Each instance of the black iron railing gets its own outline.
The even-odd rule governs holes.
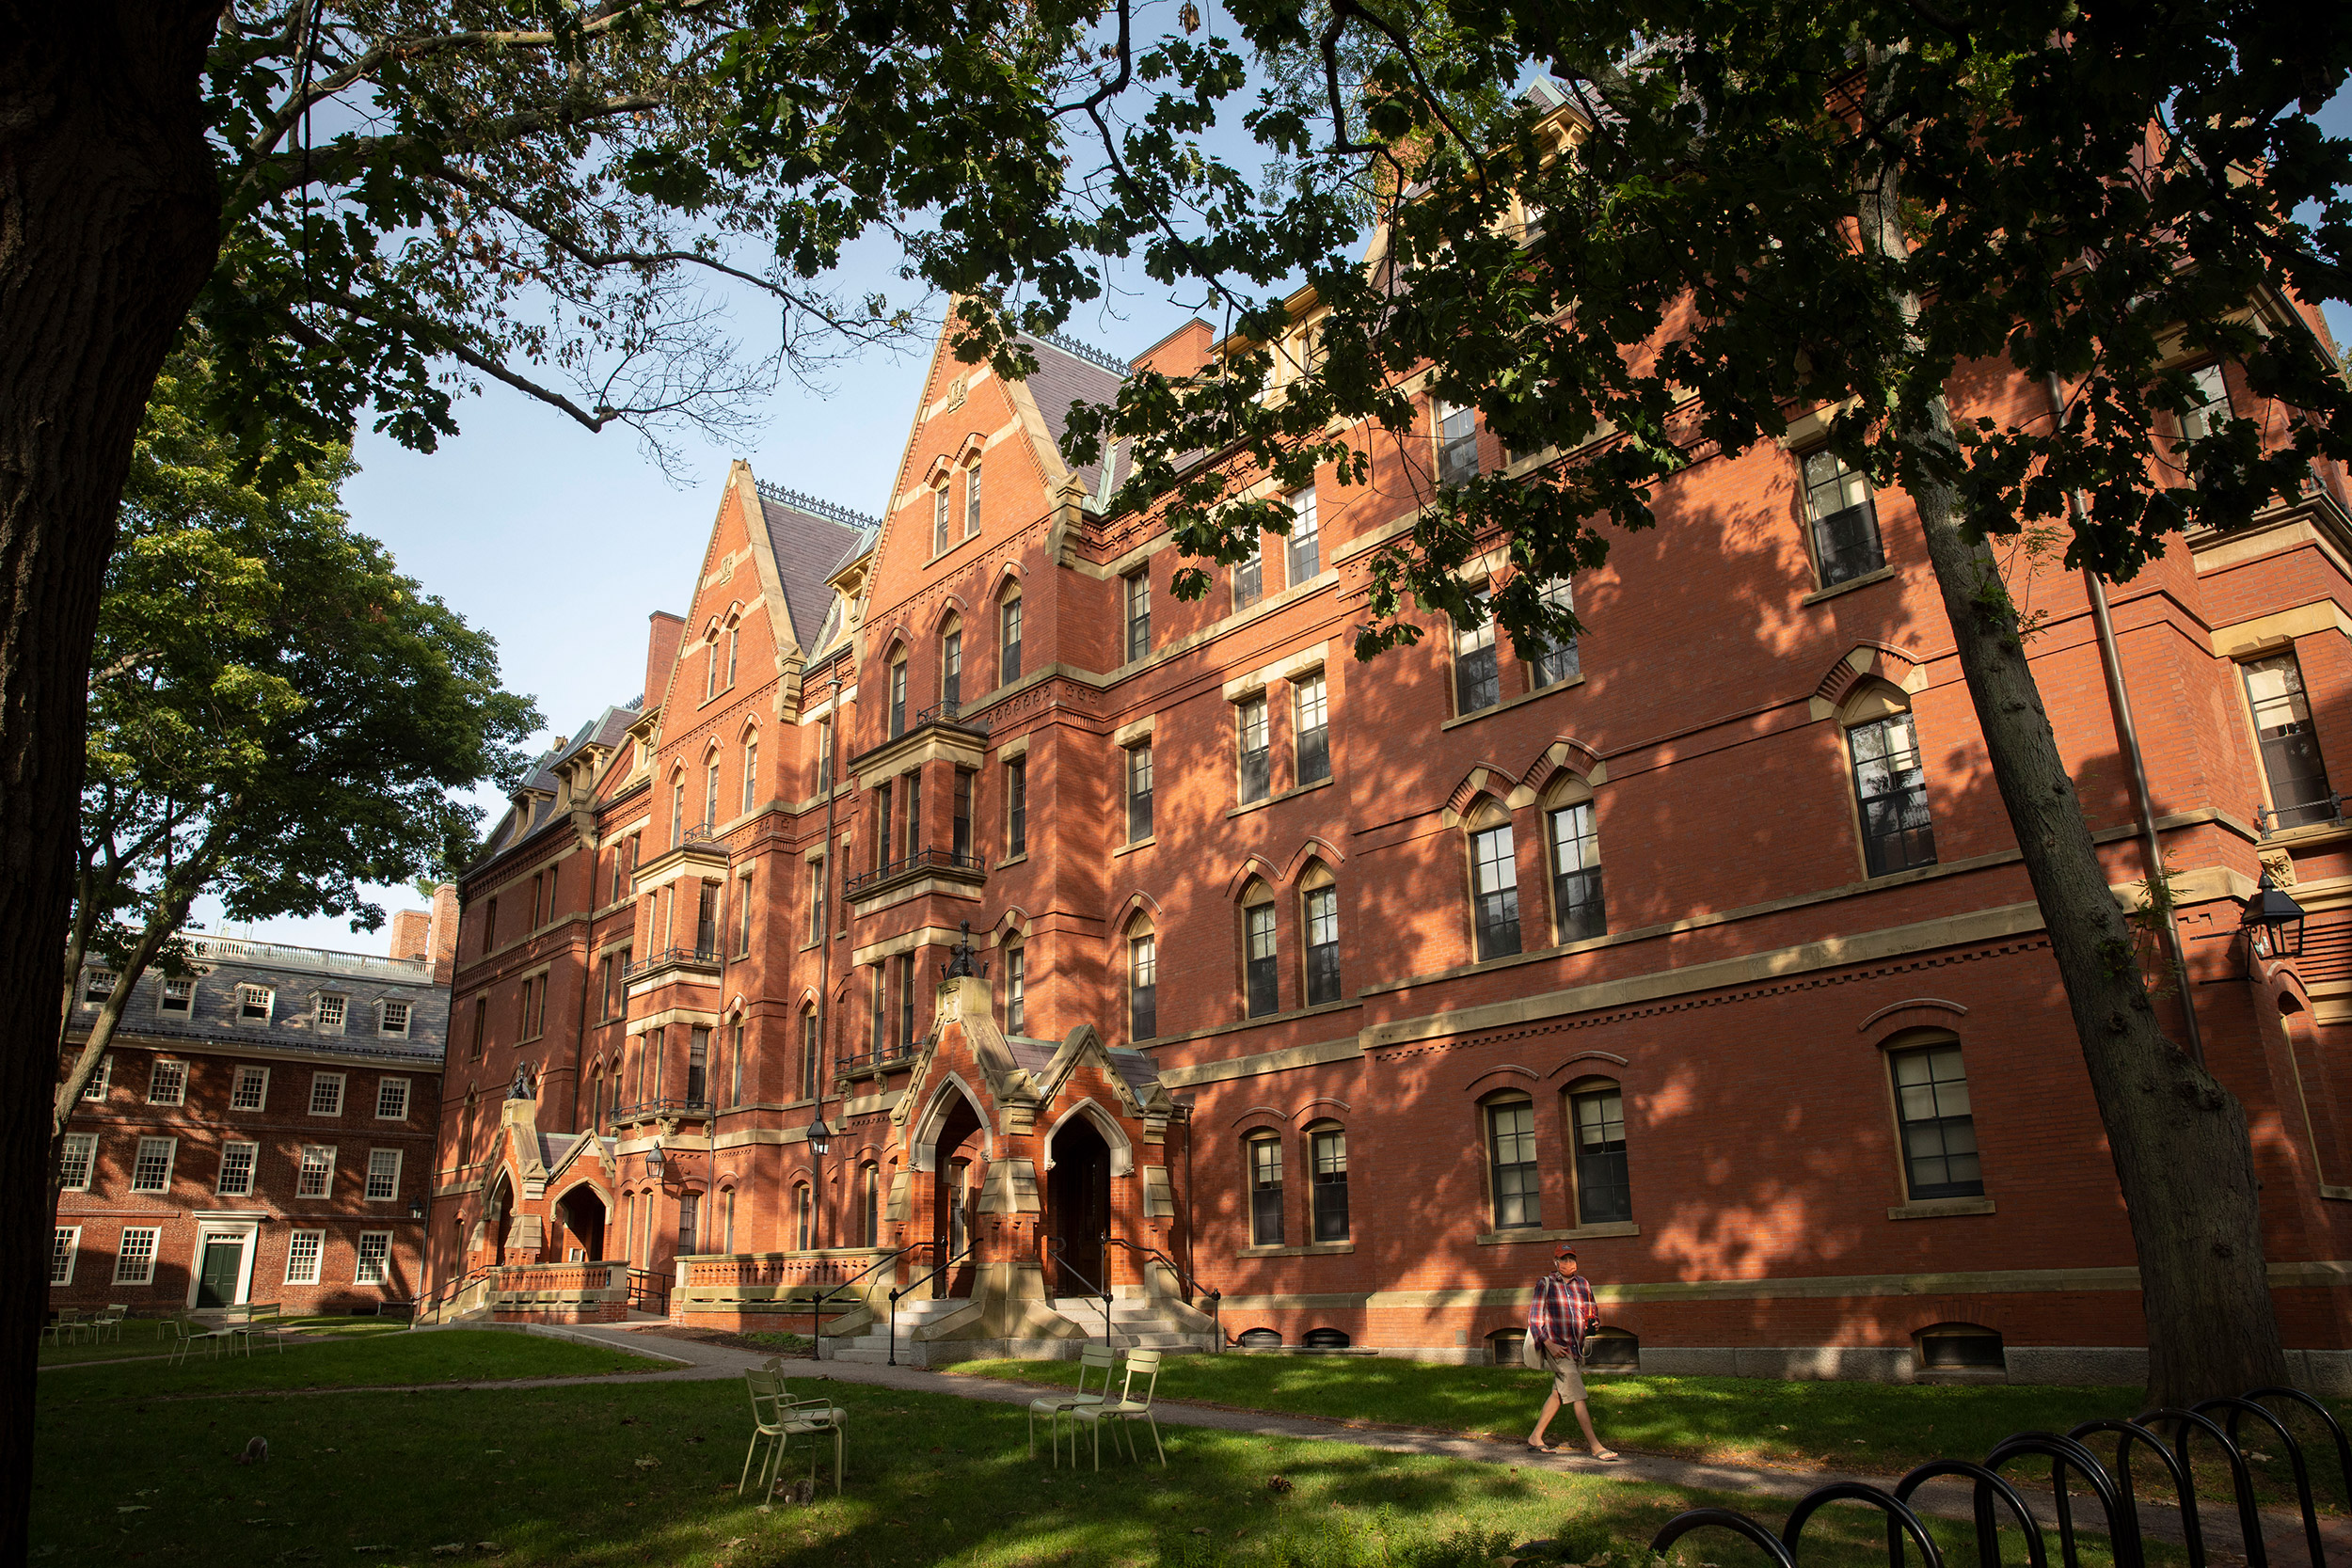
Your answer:
[[[685,830],[681,838],[682,847],[714,847],[725,851],[730,846],[716,822],[707,820]]]
[[[1070,1264],[1065,1254],[1065,1239],[1057,1235],[1046,1238],[1046,1263],[1052,1275],[1074,1281],[1086,1287],[1089,1294],[1097,1297],[1103,1317],[1105,1350],[1111,1349],[1112,1326],[1111,1311],[1112,1294],[1106,1283],[1099,1284],[1089,1279]],[[1064,1299],[1062,1292],[1056,1291],[1056,1299]],[[1104,1270],[1106,1279],[1109,1271]]]
[[[623,968],[623,978],[629,979],[670,966],[716,969],[723,966],[723,951],[718,946],[698,946],[671,947],[633,960]]]
[[[985,735],[987,731],[985,724],[977,720],[961,717],[961,711],[962,705],[956,701],[944,701],[917,711],[913,728],[918,729],[927,724],[935,723],[952,725]]]
[[[930,846],[848,879],[843,889],[843,897],[853,897],[863,891],[899,878],[931,870],[971,873],[982,873],[985,867],[978,856],[970,852]]]
[[[2330,793],[2309,800],[2272,807],[2258,805],[2255,809],[2259,829],[2265,837],[2299,827],[2336,823],[2344,819],[2344,803],[2346,798],[2343,793]]]
[[[658,1118],[666,1116],[700,1117],[707,1119],[713,1115],[714,1103],[708,1099],[665,1099],[645,1100],[625,1107],[615,1107],[611,1114],[616,1123]]]
[[[437,1313],[445,1304],[453,1301],[477,1283],[496,1275],[500,1266],[496,1261],[476,1266],[412,1304],[411,1328],[423,1322],[428,1312]]]
[[[917,1053],[916,1048],[909,1042],[836,1059],[836,1076],[842,1078],[869,1075],[902,1068],[912,1063]]]
[[[2297,1389],[2265,1386],[2239,1398],[2211,1399],[2187,1409],[2158,1407],[2126,1421],[2104,1419],[2080,1423],[2064,1435],[2043,1432],[2020,1433],[1994,1446],[1982,1464],[1942,1458],[1914,1468],[1889,1490],[1855,1481],[1818,1487],[1800,1500],[1778,1533],[1747,1514],[1720,1507],[1689,1511],[1667,1522],[1649,1544],[1661,1556],[1687,1533],[1719,1528],[1742,1536],[1778,1568],[1798,1568],[1800,1537],[1812,1516],[1829,1502],[1858,1501],[1877,1508],[1886,1516],[1889,1568],[1904,1568],[1906,1540],[1916,1546],[1928,1568],[1941,1568],[1943,1560],[1912,1501],[1928,1481],[1950,1476],[1974,1481],[1973,1525],[1979,1561],[1991,1565],[2001,1561],[1996,1533],[2004,1512],[2025,1538],[2032,1564],[2048,1562],[2042,1531],[2025,1497],[2002,1471],[2022,1460],[2048,1460],[2061,1563],[2079,1568],[2073,1486],[2090,1494],[2104,1513],[2115,1568],[2144,1568],[2146,1555],[2133,1481],[2134,1446],[2152,1454],[2175,1492],[2186,1558],[2192,1568],[2203,1568],[2209,1560],[2192,1469],[2192,1437],[2219,1453],[2229,1465],[2241,1540],[2233,1556],[2252,1568],[2267,1568],[2269,1548],[2239,1427],[2251,1419],[2280,1448],[2290,1466],[2311,1565],[2325,1568],[2328,1560],[2304,1450],[2279,1415],[2257,1401],[2287,1402],[2316,1417],[2334,1444],[2348,1497],[2352,1497],[2352,1442],[2325,1404]],[[2090,1439],[2116,1438],[2115,1463],[2110,1469],[2088,1446]]]
[[[1184,1299],[1189,1307],[1196,1295],[1206,1297],[1216,1331],[1215,1351],[1221,1353],[1224,1341],[1221,1330],[1221,1290],[1202,1287],[1165,1252],[1115,1236],[1104,1235],[1104,1245],[1123,1247],[1135,1253],[1142,1262],[1156,1262],[1165,1267],[1177,1279],[1184,1293]]]
[[[667,1316],[667,1298],[671,1289],[671,1276],[665,1272],[652,1269],[632,1267],[628,1270],[628,1307],[660,1316]]]
[[[889,1297],[890,1308],[888,1333],[889,1340],[888,1365],[896,1365],[896,1313],[898,1301],[924,1285],[937,1280],[971,1255],[972,1247],[968,1242],[961,1250],[941,1261],[925,1274],[905,1286],[891,1291]],[[901,1251],[920,1251],[935,1253],[943,1249],[944,1243],[935,1241],[914,1243]]]

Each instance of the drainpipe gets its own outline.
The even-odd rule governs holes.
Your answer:
[[[841,719],[840,697],[842,679],[841,659],[835,658],[833,670],[829,710],[825,722],[826,750],[820,758],[820,775],[824,778],[826,800],[825,846],[818,895],[823,904],[819,955],[819,984],[817,1002],[817,1039],[818,1053],[815,1114],[812,1124],[822,1121],[827,1075],[822,1064],[822,1052],[829,1038],[830,995],[830,957],[835,936],[831,927],[834,913],[831,894],[837,855],[835,832],[835,804],[837,796]],[[814,1154],[812,1192],[814,1240],[821,1251],[823,1240],[822,1153]]]
[[[2151,894],[2163,877],[2162,849],[2142,753],[2123,674],[2104,581],[2094,570],[2085,566],[2083,576],[2092,611],[2117,738],[2129,768]],[[2166,909],[2161,922],[2168,953],[2179,981],[2187,1053],[2201,1068],[2205,1061],[2185,948],[2175,912]],[[2066,403],[2056,373],[2048,373],[2044,381],[2056,421],[2063,422]],[[2088,510],[2080,490],[2069,490],[2069,505],[2077,530],[2088,531]]]

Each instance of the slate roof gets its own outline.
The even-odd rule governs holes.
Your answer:
[[[803,649],[815,648],[835,595],[827,580],[857,553],[860,542],[867,537],[870,521],[856,514],[762,483],[756,489],[786,601],[786,612],[794,641]]]
[[[451,992],[434,979],[432,962],[196,934],[190,942],[197,971],[186,1012],[162,1009],[164,974],[152,969],[139,979],[122,1014],[120,1028],[125,1036],[163,1037],[233,1049],[293,1050],[422,1066],[437,1065],[445,1051]],[[86,1002],[89,974],[105,967],[93,961],[78,980],[67,1031],[86,1036],[98,1009]],[[342,1032],[322,1032],[316,1025],[314,998],[323,991],[345,998],[345,1026]],[[270,1018],[244,1019],[240,985],[264,985],[274,993]],[[410,1009],[405,1035],[381,1033],[381,1002],[405,1002]]]
[[[532,792],[535,797],[528,801],[529,817],[519,820],[516,808],[510,806],[485,842],[491,847],[475,864],[484,864],[546,829],[557,815],[554,799],[561,792],[555,768],[590,743],[615,752],[627,741],[627,729],[642,716],[635,706],[612,706],[582,725],[573,736],[537,760],[516,792]]]
[[[1155,1064],[1141,1053],[1130,1048],[1106,1049],[1106,1054],[1122,1080],[1141,1098],[1151,1086],[1160,1081]],[[1016,1066],[1030,1074],[1033,1079],[1040,1078],[1060,1050],[1059,1042],[1045,1041],[1024,1037],[1007,1036],[1005,1044]]]
[[[1066,345],[1051,338],[1024,334],[1020,339],[1033,349],[1040,367],[1025,384],[1057,448],[1068,429],[1070,409],[1079,402],[1108,405],[1115,403],[1125,377],[1078,352],[1078,345]],[[1107,454],[1111,462],[1106,483],[1104,465],[1099,461],[1073,470],[1087,487],[1093,506],[1099,511],[1109,494],[1125,476],[1126,449],[1123,443],[1111,443]]]

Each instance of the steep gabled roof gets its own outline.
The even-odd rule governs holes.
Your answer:
[[[1039,369],[1025,384],[1059,451],[1073,405],[1081,402],[1104,405],[1115,404],[1127,372],[1108,356],[1059,335],[1020,334],[1020,341],[1032,347]],[[1125,446],[1116,442],[1107,449],[1112,469],[1106,485],[1101,461],[1073,470],[1097,506],[1123,477]]]
[[[880,524],[874,519],[837,505],[762,482],[755,487],[771,553],[776,563],[791,640],[804,650],[814,650],[835,595],[827,581]]]

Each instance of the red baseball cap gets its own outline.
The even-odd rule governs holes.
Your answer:
[[[1578,1256],[1573,1248],[1565,1244],[1560,1244],[1555,1251],[1555,1259],[1574,1259]]]

